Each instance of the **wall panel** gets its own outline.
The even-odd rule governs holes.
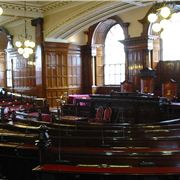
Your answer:
[[[57,106],[57,99],[58,99],[65,94],[71,94],[80,93],[81,91],[81,66],[82,66],[79,46],[72,45],[63,43],[55,43],[47,42],[46,41],[44,50],[45,54],[45,74],[43,75],[45,79],[45,86],[46,96],[51,107],[52,106]]]

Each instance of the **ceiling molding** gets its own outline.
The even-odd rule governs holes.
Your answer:
[[[132,9],[142,7],[154,3],[154,0],[101,0],[103,1],[97,0],[92,0],[88,1],[84,0],[77,1],[73,0],[69,1],[55,1],[51,0],[47,1],[26,1],[26,5],[24,1],[5,1],[0,1],[0,5],[4,11],[2,16],[0,16],[0,26],[8,27],[12,27],[21,24],[23,17],[30,20],[35,18],[40,17],[46,18],[46,16],[58,13],[65,14],[59,18],[59,20],[50,26],[46,27],[44,31],[44,37],[47,38],[55,38],[53,39],[67,38],[80,31],[83,30],[96,23],[112,16],[128,11]]]
[[[30,17],[34,18],[38,16],[42,16],[42,8],[39,6],[32,6],[32,5],[27,3],[26,5],[23,3],[22,2],[20,3],[2,2],[1,0],[0,5],[3,9],[3,15],[1,16],[23,16]]]
[[[66,10],[77,6],[80,5],[87,3],[88,2],[78,1],[56,1],[58,2],[54,2],[48,5],[46,5],[42,7],[44,16],[53,14],[59,12],[64,11]]]
[[[72,34],[80,31],[100,21],[115,15],[120,14],[120,12],[123,12],[137,8],[139,8],[139,5],[131,3],[127,3],[120,1],[112,1],[110,2],[102,2],[98,4],[93,3],[95,5],[90,8],[86,8],[82,11],[78,11],[78,13],[72,15],[72,14],[63,21],[57,24],[56,24],[45,31],[45,37],[64,38],[69,38]],[[144,2],[143,6],[148,5],[153,3],[148,1],[146,1],[146,5]]]

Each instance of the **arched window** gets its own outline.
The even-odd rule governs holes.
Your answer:
[[[118,85],[125,80],[125,57],[124,46],[120,41],[120,40],[124,40],[124,33],[122,27],[118,24],[117,24],[110,28],[110,29],[107,34],[105,41],[105,49],[104,68],[104,84],[107,85]]]

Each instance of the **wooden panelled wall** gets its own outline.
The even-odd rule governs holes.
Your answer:
[[[67,94],[84,93],[92,93],[92,66],[91,45],[89,44],[82,46],[78,46],[66,43],[61,43],[45,42],[40,34],[38,46],[37,47],[41,46],[42,55],[30,58],[28,61],[21,56],[20,57],[15,49],[8,49],[9,57],[13,63],[13,86],[10,90],[40,97],[45,97],[48,99],[50,106],[56,106],[58,98],[65,93]],[[126,54],[126,80],[131,81],[135,84],[135,90],[140,90],[140,75],[139,77],[140,70],[153,64],[153,68],[156,70],[157,76],[155,80],[157,89],[161,90],[161,84],[167,80],[172,78],[180,84],[180,62],[178,60],[173,62],[169,61],[163,62],[156,60],[156,63],[149,61],[148,40],[147,36],[143,36],[134,38],[128,38],[123,41]],[[6,54],[4,50],[0,55],[0,62],[1,66],[0,73],[0,86],[7,88],[6,83]],[[96,86],[101,88],[101,93],[106,93],[111,91],[111,87],[107,87],[103,86],[102,81]],[[43,31],[41,25],[37,33],[39,35],[39,31]],[[179,84],[178,89],[178,94],[180,94],[179,88]]]
[[[132,82],[134,82],[133,83],[135,87],[134,89],[136,90],[140,90],[140,78],[139,73],[140,75],[140,70],[146,67],[149,67],[148,56],[147,41],[147,37],[145,36],[141,37],[133,38],[129,38],[123,41],[124,47],[125,47],[126,61],[126,80]]]
[[[6,74],[5,71],[6,73],[6,68],[5,63],[6,65],[5,60],[5,53],[2,51],[0,51],[0,86],[5,87],[6,87]]]
[[[159,61],[158,65],[157,63],[156,72],[157,75],[156,80],[156,84],[157,88],[161,89],[162,87],[162,83],[168,82],[171,79],[175,80],[177,84],[177,95],[180,99],[180,60],[176,60],[178,61]]]
[[[57,104],[57,99],[62,95],[66,94],[70,94],[81,93],[81,60],[80,47],[78,46],[68,44],[60,43],[56,43],[46,42],[44,47],[45,59],[44,66],[45,70],[45,74],[43,76],[45,80],[46,96],[51,106],[56,106]]]
[[[35,70],[35,65],[34,58],[32,55],[30,59],[27,60],[20,55],[19,55],[15,49],[9,49],[8,52],[8,59],[6,60],[10,60],[12,64],[12,87],[8,87],[11,91],[15,92],[24,93],[30,95],[37,95],[36,84],[35,79],[36,81]]]
[[[17,53],[16,49],[10,49],[6,52],[8,52],[8,59],[12,61],[13,70],[12,75],[13,73],[13,87],[8,87],[10,91],[19,92],[25,94],[32,95],[40,97],[46,97],[51,107],[52,106],[57,106],[57,99],[59,99],[61,95],[70,94],[81,93],[81,78],[82,74],[81,68],[82,70],[81,54],[80,47],[78,46],[63,43],[59,43],[45,42],[44,45],[44,59],[41,60],[42,65],[38,64],[37,58],[32,57],[29,59],[25,59]],[[42,83],[43,91],[40,90],[41,86],[37,81],[43,82]],[[40,73],[38,66],[42,66],[42,71]],[[39,78],[39,73],[43,74],[42,75],[42,81]],[[5,71],[1,72],[5,75]],[[5,65],[3,61],[0,62]],[[3,85],[1,82],[1,86]]]

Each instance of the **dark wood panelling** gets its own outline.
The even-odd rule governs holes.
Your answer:
[[[136,90],[140,90],[140,77],[139,79],[140,70],[146,67],[148,67],[150,66],[148,56],[147,42],[147,38],[145,37],[138,37],[134,38],[129,38],[121,42],[124,44],[126,56],[126,80],[127,80],[134,83],[135,89]]]
[[[34,58],[32,55],[30,59],[25,59],[20,55],[19,55],[15,49],[10,49],[6,52],[8,52],[8,58],[12,61],[12,65],[13,71],[12,70],[13,75],[12,80],[12,87],[8,88],[15,92],[19,92],[25,94],[31,95],[38,96],[37,90],[36,87],[36,82],[35,65]]]
[[[45,72],[43,75],[45,79],[46,95],[47,98],[50,105],[51,106],[57,106],[57,99],[58,99],[65,94],[80,93],[81,91],[81,61],[80,50],[79,46],[72,45],[64,43],[56,43],[46,42],[44,47],[45,57]]]
[[[86,93],[88,94],[92,93],[92,66],[91,62],[92,62],[91,50],[91,46],[89,45],[85,45],[81,47],[81,51],[82,63],[82,93]]]
[[[6,87],[6,64],[5,57],[5,53],[0,51],[0,87]]]
[[[178,61],[159,61],[159,64],[158,62],[156,72],[157,76],[156,81],[156,85],[161,91],[162,83],[169,81],[170,79],[174,79],[177,83],[177,94],[179,98],[180,94],[180,61],[176,60]]]
[[[36,48],[36,64],[35,69],[36,73],[36,81],[37,93],[40,97],[44,97],[46,96],[45,87],[45,80],[44,73],[45,75],[44,68],[44,50],[43,45],[44,41],[43,30],[43,18],[36,18],[31,21],[31,25],[34,26],[35,26],[35,30]]]
[[[121,90],[120,86],[95,86],[97,87],[93,87],[93,90],[95,94],[110,94],[116,91],[119,92]]]

